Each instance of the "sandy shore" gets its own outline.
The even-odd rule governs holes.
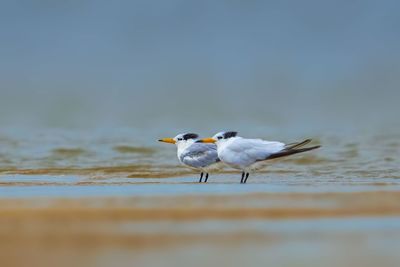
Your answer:
[[[338,261],[343,266],[394,266],[400,258],[394,251],[400,243],[400,192],[373,191],[366,192],[284,193],[257,193],[222,195],[201,195],[71,198],[11,198],[0,199],[0,255],[4,266],[189,266],[220,264],[233,266],[254,265],[261,262],[278,266],[335,266]]]
[[[203,220],[216,219],[220,220],[273,219],[287,219],[331,217],[376,216],[400,216],[400,192],[376,191],[375,192],[327,193],[259,193],[239,195],[228,195],[168,196],[111,198],[47,199],[0,199],[0,217],[15,220],[68,220],[78,218],[82,221],[113,220],[111,221],[128,220]]]

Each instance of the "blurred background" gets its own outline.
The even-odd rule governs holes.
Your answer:
[[[257,266],[328,266],[398,267],[400,260],[400,119],[400,1],[390,0],[317,1],[205,0],[120,0],[0,0],[0,257],[4,266]],[[180,166],[174,148],[156,140],[189,131],[207,136],[223,130],[237,130],[242,136],[292,142],[312,137],[313,145],[322,144],[322,149],[274,162],[265,170],[252,174],[247,185],[239,185],[239,172],[211,173],[209,183],[198,184],[198,174]]]
[[[158,133],[173,134],[187,129],[211,134],[223,129],[256,129],[265,133],[274,128],[287,132],[295,131],[302,134],[384,132],[395,132],[399,130],[400,68],[400,2],[392,0],[374,1],[273,1],[207,0],[203,1],[161,0],[132,1],[72,0],[10,1],[2,0],[0,4],[0,91],[0,128],[40,128],[73,129],[140,128],[143,132],[154,130]]]

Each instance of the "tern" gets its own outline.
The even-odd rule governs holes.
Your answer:
[[[203,182],[202,181],[203,176],[205,172],[205,178],[204,182],[206,183],[208,179],[209,175],[209,171],[215,168],[214,164],[220,162],[217,152],[217,147],[215,144],[205,143],[201,143],[197,142],[199,137],[196,133],[183,133],[179,134],[173,138],[164,138],[157,141],[168,143],[176,144],[177,148],[177,156],[179,160],[182,164],[191,168],[197,170],[201,171],[199,182]]]
[[[199,143],[215,143],[217,147],[218,156],[221,161],[229,166],[242,171],[241,183],[246,183],[250,172],[262,168],[266,160],[268,160],[304,152],[319,148],[321,146],[314,146],[302,148],[305,145],[312,141],[311,139],[307,139],[301,142],[287,144],[275,141],[267,141],[259,139],[248,139],[237,136],[237,132],[229,131],[231,132],[221,132],[216,134],[211,138],[206,138],[198,140]]]

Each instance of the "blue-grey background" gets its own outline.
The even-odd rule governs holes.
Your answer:
[[[399,129],[400,71],[400,5],[398,1],[343,1],[264,1],[216,0],[194,1],[173,0],[119,1],[70,0],[6,1],[0,2],[0,125],[4,128],[11,127],[80,128],[84,129],[129,127],[147,129],[164,129],[169,135],[181,129],[204,130],[208,133],[222,129],[238,129],[270,127],[288,131],[296,130],[313,132],[317,135],[324,132],[395,131]]]

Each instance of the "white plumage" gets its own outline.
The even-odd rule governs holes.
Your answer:
[[[218,154],[221,160],[228,165],[232,167],[246,171],[256,162],[264,160],[272,154],[276,153],[284,149],[285,144],[280,142],[272,142],[266,141],[259,139],[246,139],[239,137],[233,137],[228,139],[224,139],[218,142],[217,143],[217,148]]]
[[[299,148],[309,143],[312,140],[308,139],[297,143],[287,144],[275,141],[267,141],[259,139],[247,139],[237,136],[237,132],[219,132],[211,138],[207,138],[197,141],[204,143],[215,143],[217,147],[218,156],[221,161],[229,166],[242,171],[242,176],[241,183],[246,183],[250,172],[262,168],[266,160],[290,155],[307,151],[318,148],[320,146],[316,146],[304,148]]]
[[[184,165],[192,169],[201,171],[201,174],[199,182],[201,182],[203,177],[204,172],[206,174],[204,182],[207,182],[209,176],[209,172],[218,168],[216,165],[216,163],[220,162],[217,152],[217,147],[215,144],[203,143],[198,143],[198,135],[191,133],[182,133],[184,134],[179,134],[173,138],[168,138],[160,139],[159,141],[163,142],[176,144],[177,148],[177,156],[180,162]]]

